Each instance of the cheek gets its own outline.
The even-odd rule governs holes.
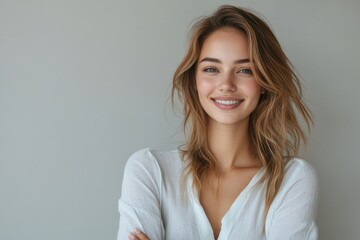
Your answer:
[[[261,87],[256,80],[250,80],[252,81],[248,81],[244,84],[243,85],[243,89],[250,95],[255,95],[260,94],[261,91]]]
[[[213,88],[213,85],[210,80],[209,82],[207,79],[201,78],[196,78],[196,88],[198,92],[199,97],[202,97],[204,95],[208,95],[212,92]]]

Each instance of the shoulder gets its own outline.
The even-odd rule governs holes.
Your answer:
[[[165,186],[172,186],[176,187],[178,182],[179,177],[182,170],[182,161],[181,161],[177,150],[171,151],[159,151],[148,148],[144,148],[133,153],[128,159],[124,170],[122,186],[122,196],[132,196],[134,192],[140,192],[149,190],[158,197],[162,196],[166,190]]]
[[[172,168],[180,167],[182,163],[179,157],[179,154],[177,150],[167,151],[162,151],[156,150],[149,148],[145,148],[135,152],[131,155],[127,161],[125,168],[125,173],[128,172],[146,172],[151,174],[155,174],[159,173],[165,169]]]
[[[286,164],[284,177],[281,186],[277,195],[277,199],[287,198],[291,195],[295,198],[308,198],[309,201],[313,200],[315,203],[317,198],[318,192],[318,183],[317,174],[315,170],[311,164],[304,160],[299,158],[294,158]]]
[[[293,159],[289,161],[286,165],[285,170],[284,180],[290,182],[294,182],[302,180],[308,183],[316,184],[317,182],[317,174],[315,170],[311,164],[303,159],[299,158],[293,158]]]
[[[294,158],[286,164],[284,177],[282,183],[276,196],[273,202],[271,207],[273,211],[279,210],[290,209],[297,209],[297,207],[302,209],[306,209],[306,207],[298,207],[301,206],[313,206],[308,209],[312,209],[314,213],[318,200],[318,184],[317,175],[315,170],[310,163],[302,159],[298,158]]]
[[[304,160],[299,158],[294,158],[286,164],[284,179],[276,196],[270,207],[267,217],[266,223],[267,233],[268,237],[272,239],[317,239],[317,229],[315,221],[316,217],[318,201],[318,188],[316,171],[311,164]]]
[[[151,164],[153,160],[151,155],[150,148],[144,148],[133,153],[129,158],[126,163],[126,169],[127,167],[138,166],[142,166]]]

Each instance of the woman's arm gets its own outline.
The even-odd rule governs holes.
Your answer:
[[[164,239],[164,229],[162,220],[160,207],[161,185],[161,173],[160,168],[148,149],[144,149],[133,154],[129,159],[125,167],[123,180],[121,197],[119,201],[120,223],[119,222],[118,240],[127,240],[130,233],[134,231],[135,228],[137,228],[146,234],[150,239]]]
[[[266,235],[268,240],[277,240],[281,239],[285,240],[289,239],[296,240],[318,240],[318,230],[316,224],[316,217],[318,198],[318,184],[315,170],[307,163],[303,162],[295,172],[293,177],[290,175],[288,179],[283,180],[291,182],[291,184],[285,188],[281,194],[282,196],[276,210],[268,213],[273,215],[272,223],[266,224],[267,230]]]

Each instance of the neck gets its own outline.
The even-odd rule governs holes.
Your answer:
[[[259,166],[259,162],[254,159],[251,154],[250,149],[249,137],[248,128],[248,121],[240,124],[235,124],[231,125],[223,124],[210,120],[208,128],[208,138],[209,146],[216,159],[217,163],[217,168],[219,172],[228,172],[234,169],[244,167],[248,167]]]

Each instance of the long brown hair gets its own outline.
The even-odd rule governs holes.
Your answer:
[[[209,147],[207,140],[207,115],[202,108],[196,90],[195,74],[197,62],[204,40],[212,33],[220,28],[231,27],[245,33],[249,46],[250,59],[254,67],[253,71],[256,79],[265,91],[262,95],[256,109],[251,113],[249,123],[249,131],[251,151],[255,158],[260,159],[266,170],[261,181],[266,181],[267,187],[265,202],[265,217],[279,189],[284,177],[284,171],[287,161],[297,155],[301,141],[306,142],[306,137],[296,117],[297,112],[302,117],[309,130],[312,123],[310,112],[301,99],[302,92],[300,82],[294,71],[290,62],[284,53],[278,41],[268,25],[253,13],[248,10],[228,5],[223,5],[213,15],[201,19],[193,25],[185,56],[174,74],[173,81],[172,98],[174,102],[175,93],[177,93],[183,103],[184,118],[183,127],[186,137],[186,144],[180,147],[182,158],[186,162],[185,177],[190,175],[194,178],[193,186],[199,191],[205,178],[216,169],[216,161]]]

